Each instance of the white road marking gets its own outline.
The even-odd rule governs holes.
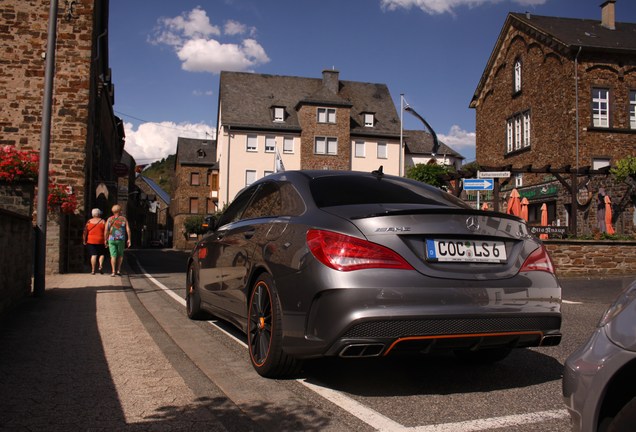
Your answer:
[[[566,300],[562,300],[562,303],[566,304],[570,304],[574,305],[583,304],[583,302],[570,301]]]
[[[539,423],[551,420],[564,418],[568,416],[567,410],[555,410],[493,418],[481,419],[452,423],[411,427],[406,427],[367,407],[340,392],[308,382],[302,378],[296,381],[331,402],[375,429],[379,431],[439,432],[470,432],[517,426],[532,423]],[[179,296],[172,290],[146,272],[142,265],[137,261],[143,275],[185,308],[186,304],[185,299]],[[247,349],[247,344],[218,326],[215,321],[206,321],[229,336]],[[562,301],[569,304],[579,304],[581,303]]]

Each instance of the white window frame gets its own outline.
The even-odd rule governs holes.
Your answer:
[[[522,79],[521,81],[522,74],[521,76],[522,70],[522,64],[520,59],[517,59],[514,64],[514,92],[516,93],[521,91]]]
[[[337,138],[333,137],[327,137],[321,136],[323,137],[315,137],[314,154],[331,155],[338,155],[338,145]]]
[[[605,88],[592,88],[592,116],[593,126],[604,128],[609,128],[609,120],[610,110],[609,99],[610,95],[609,89]]]
[[[636,129],[636,90],[631,90],[629,93],[629,114],[630,128],[632,129]]]
[[[285,136],[283,139],[283,153],[294,153],[294,138],[290,136]]]
[[[258,137],[255,135],[247,135],[246,142],[246,151],[249,152],[257,152],[258,150]]]
[[[506,152],[509,153],[523,149],[531,146],[531,118],[530,111],[525,111],[525,112],[517,114],[508,119],[506,125]]]
[[[593,158],[592,163],[592,169],[594,170],[598,170],[605,167],[610,166],[611,162],[611,158]]]
[[[282,107],[275,107],[273,108],[274,114],[274,122],[284,122],[284,108]]]
[[[354,156],[357,158],[364,158],[365,156],[365,142],[363,141],[355,141],[354,146]]]
[[[374,127],[375,121],[375,117],[373,113],[365,113],[364,116],[364,126],[367,127]]]
[[[256,175],[256,170],[246,170],[245,173],[245,185],[246,187],[250,185],[257,180]]]
[[[523,173],[518,173],[514,175],[515,185],[516,188],[519,188],[523,186]]]
[[[386,142],[379,142],[377,145],[377,158],[380,159],[388,159],[388,146]]]
[[[265,139],[265,152],[267,153],[271,153],[275,152],[276,146],[276,138],[273,136],[266,136]]]
[[[317,123],[325,123],[336,124],[336,108],[320,108],[320,106],[317,110]]]

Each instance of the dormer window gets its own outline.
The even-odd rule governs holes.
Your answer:
[[[205,157],[206,155],[205,151],[201,149],[200,148],[197,152],[198,159],[199,157],[200,159]]]
[[[365,113],[363,114],[364,118],[364,126],[367,127],[374,127],[375,121],[375,117],[373,113]]]
[[[521,60],[517,59],[514,64],[514,75],[513,80],[514,84],[513,93],[517,93],[521,92],[521,79],[522,67]]]
[[[273,121],[276,122],[284,122],[285,120],[285,111],[284,107],[273,107]]]

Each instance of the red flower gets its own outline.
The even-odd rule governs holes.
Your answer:
[[[38,152],[32,151],[22,151],[15,148],[15,146],[5,145],[0,148],[0,181],[13,182],[24,180],[29,180],[36,181],[38,176],[39,160]]]

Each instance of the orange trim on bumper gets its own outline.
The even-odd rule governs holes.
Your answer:
[[[543,338],[543,332],[539,331],[524,331],[522,332],[514,332],[492,333],[468,334],[444,335],[420,336],[416,336],[400,338],[394,341],[384,353],[383,356],[388,355],[395,346],[399,343],[407,341],[419,340],[442,339],[472,338],[491,337],[508,336],[531,335],[537,335]]]

